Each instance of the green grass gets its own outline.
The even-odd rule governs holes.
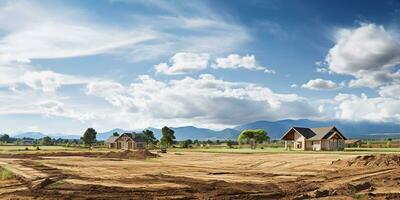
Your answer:
[[[193,148],[185,149],[175,148],[169,149],[169,151],[176,152],[202,152],[225,153],[282,153],[305,154],[360,154],[383,153],[400,153],[400,148],[346,148],[345,151],[310,151],[294,150],[288,151],[283,148],[264,147],[264,149],[259,148],[255,149],[245,148],[237,148],[215,147],[203,148]]]
[[[55,146],[39,146],[40,150],[37,150],[37,148],[32,146],[14,145],[0,145],[0,153],[26,153],[45,152],[56,152],[75,151],[89,151],[89,149],[88,148],[78,147]],[[105,151],[109,149],[105,148],[95,148],[95,149],[91,151]],[[28,148],[28,150],[25,149]]]
[[[4,168],[0,167],[0,180],[6,180],[13,179],[15,177],[14,173],[13,173],[10,171]]]

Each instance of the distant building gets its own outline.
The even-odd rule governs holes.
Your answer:
[[[106,144],[107,144],[109,148],[114,149],[126,149],[124,150],[133,149],[142,149],[146,148],[146,142],[143,136],[143,135],[135,133],[124,133],[119,136],[112,136],[106,140]]]
[[[346,137],[334,126],[328,127],[311,128],[297,127],[292,127],[282,136],[281,140],[285,141],[285,149],[293,148],[295,150],[344,150]]]
[[[358,139],[350,139],[352,140],[347,140],[345,141],[346,147],[361,147],[362,141]]]
[[[34,139],[30,138],[24,138],[22,141],[22,145],[33,145],[35,141]]]

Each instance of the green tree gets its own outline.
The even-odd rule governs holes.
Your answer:
[[[229,140],[226,142],[227,147],[229,148],[233,148],[233,141]]]
[[[189,140],[185,140],[181,142],[181,146],[182,148],[186,148],[190,147],[191,144],[193,144],[192,140],[188,139]]]
[[[43,145],[52,145],[52,139],[48,136],[46,136],[42,138],[42,141]]]
[[[10,139],[9,135],[5,134],[0,137],[0,141],[7,143],[11,142],[10,141]]]
[[[238,142],[240,143],[244,142],[249,143],[251,144],[251,148],[254,149],[256,148],[257,143],[261,143],[265,141],[269,141],[269,139],[270,139],[265,130],[261,129],[257,129],[253,130],[249,129],[250,130],[245,130],[241,132],[238,138]]]
[[[146,139],[147,144],[155,145],[157,144],[157,140],[154,135],[154,133],[150,130],[147,129],[142,132],[144,136],[145,141]]]
[[[97,142],[96,141],[96,137],[97,133],[94,128],[88,128],[85,132],[81,138],[81,139],[87,147],[88,145],[91,150],[93,143]]]
[[[174,131],[171,129],[165,126],[162,129],[162,131],[161,144],[166,146],[168,147],[173,144],[174,140],[176,139],[174,135]]]
[[[119,135],[119,133],[118,132],[114,132],[113,135],[114,137],[118,137]]]

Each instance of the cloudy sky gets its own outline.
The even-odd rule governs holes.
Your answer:
[[[114,128],[137,129],[150,127],[194,125],[200,127],[219,129],[259,120],[299,119],[367,121],[400,123],[400,1],[393,0],[325,1],[320,0],[286,1],[233,0],[225,1],[158,1],[154,0],[52,1],[14,1],[0,0],[0,132],[39,131],[50,133],[82,133],[88,126],[103,131]]]

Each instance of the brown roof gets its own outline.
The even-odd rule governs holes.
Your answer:
[[[119,136],[112,136],[108,138],[105,142],[108,143],[114,143],[117,138],[118,140]]]
[[[347,140],[346,139],[345,144],[352,144],[361,143],[361,140],[357,139],[353,139],[349,140]]]
[[[124,135],[126,135],[131,138],[134,142],[146,142],[144,138],[140,136],[142,135],[141,134],[131,133],[124,133],[119,136],[113,136],[109,137],[106,141],[106,143],[113,143],[120,137]]]
[[[332,136],[337,132],[339,134],[345,139],[346,139],[344,136],[336,127],[332,126],[329,126],[327,127],[308,128],[302,127],[293,127],[286,132],[283,136],[282,139],[283,139],[286,134],[290,132],[289,131],[293,129],[300,133],[302,135],[308,140],[315,140],[328,139]]]

